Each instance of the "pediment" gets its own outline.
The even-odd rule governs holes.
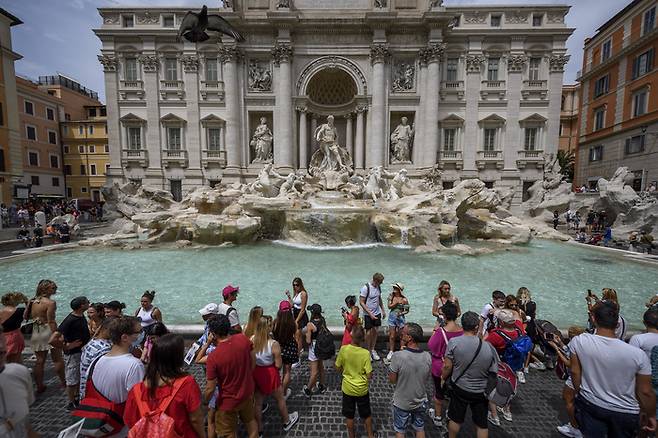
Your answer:
[[[492,114],[480,120],[479,121],[478,123],[483,124],[504,124],[506,121],[506,119],[496,114]]]
[[[523,119],[519,120],[519,123],[544,123],[548,120],[545,117],[537,113],[535,113]]]
[[[209,124],[222,125],[226,123],[224,119],[221,118],[214,114],[209,114],[199,121],[203,124]]]
[[[160,122],[163,123],[176,123],[183,124],[187,123],[187,121],[176,115],[172,113],[168,113],[160,118]]]
[[[466,121],[461,117],[453,113],[439,121],[442,123],[461,124],[462,124]]]
[[[142,124],[146,123],[146,120],[141,118],[138,116],[132,113],[129,113],[120,118],[121,123],[138,123]]]

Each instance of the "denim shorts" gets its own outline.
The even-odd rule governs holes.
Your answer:
[[[392,409],[393,417],[393,427],[396,433],[405,433],[407,428],[410,426],[416,431],[424,431],[425,416],[427,407],[427,402],[425,401],[417,408],[410,411],[403,410],[393,405]]]
[[[396,313],[395,312],[391,312],[388,317],[388,326],[391,327],[395,327],[400,329],[405,326],[405,317],[404,315],[400,316]]]

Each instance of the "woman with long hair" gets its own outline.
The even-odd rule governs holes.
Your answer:
[[[347,308],[342,308],[342,314],[344,321],[345,327],[342,340],[340,345],[347,345],[351,344],[352,340],[351,332],[356,325],[359,325],[359,315],[360,311],[358,306],[356,304],[356,299],[355,295],[350,295],[345,298],[345,303],[347,306]]]
[[[140,307],[135,312],[135,316],[139,318],[142,329],[142,342],[150,333],[155,324],[162,321],[162,314],[159,308],[153,305],[153,301],[155,297],[156,291],[146,291],[142,296],[140,302]]]
[[[531,293],[528,288],[523,286],[518,289],[516,297],[518,305],[518,310],[522,312],[524,325],[526,333],[531,339],[534,345],[540,344],[542,341],[539,336],[536,326],[535,320],[536,316],[536,304],[532,299]],[[529,368],[544,370],[547,368],[542,361],[534,355],[532,351],[528,355],[524,367],[524,374],[529,374]],[[508,299],[506,297],[506,305]]]
[[[152,348],[157,339],[169,333],[170,333],[168,329],[164,323],[160,322],[156,322],[151,328],[148,335],[145,336],[144,345],[142,351],[141,359],[143,363],[148,364],[150,361]]]
[[[100,303],[94,303],[89,306],[87,313],[88,321],[88,325],[89,331],[91,336],[94,337],[100,326],[105,318],[104,304]]]
[[[254,306],[250,311],[247,323],[244,328],[243,332],[246,337],[250,338],[254,335],[256,327],[260,319],[263,315],[263,308],[260,306]]]
[[[386,364],[390,362],[392,358],[395,349],[396,339],[406,323],[405,316],[409,311],[409,300],[403,295],[404,285],[397,282],[392,285],[392,290],[387,301],[389,312],[388,322],[389,330],[389,352],[385,360]]]
[[[308,358],[310,363],[310,375],[308,384],[303,386],[303,392],[308,398],[314,393],[321,394],[326,392],[325,379],[325,373],[323,361],[316,357],[314,349],[318,333],[323,326],[326,327],[326,322],[322,314],[322,307],[316,303],[308,307],[311,317],[306,327],[306,341],[309,346]],[[318,387],[317,392],[312,391],[318,382]]]
[[[290,430],[299,419],[298,412],[288,413],[286,402],[280,380],[279,371],[282,365],[281,348],[279,343],[271,337],[271,320],[264,316],[258,321],[251,339],[256,358],[256,366],[253,373],[256,388],[255,395],[255,414],[261,436],[263,431],[262,411],[263,401],[267,396],[272,395],[276,401],[278,409],[286,431]]]
[[[57,292],[57,286],[53,280],[44,279],[39,282],[36,290],[35,297],[29,301],[25,313],[25,319],[33,322],[33,329],[31,341],[31,346],[36,356],[36,361],[34,369],[34,376],[37,386],[37,393],[45,392],[44,375],[45,362],[49,351],[53,362],[55,370],[60,379],[62,386],[66,386],[64,371],[64,364],[62,352],[62,348],[58,346],[57,347],[50,344],[51,337],[57,330],[57,324],[55,319],[56,313],[56,302],[51,297]]]
[[[166,334],[158,339],[151,349],[151,360],[147,367],[144,381],[137,384],[129,392],[124,414],[125,424],[130,428],[136,425],[145,414],[162,407],[167,398],[171,398],[171,402],[164,408],[164,413],[173,419],[175,432],[185,438],[205,437],[204,419],[201,401],[201,392],[194,378],[183,370],[185,350],[183,337],[173,334]]]
[[[308,302],[308,293],[301,278],[295,277],[292,282],[293,292],[292,297],[287,289],[285,293],[293,308],[293,314],[297,326],[296,337],[299,352],[303,351],[303,342],[302,331],[307,325],[309,320],[305,309]],[[300,363],[298,362],[295,366],[296,366]]]
[[[27,296],[20,292],[10,292],[2,296],[1,302],[4,307],[0,311],[0,323],[3,329],[6,342],[6,363],[22,363],[22,352],[25,346],[24,337],[20,330],[26,307],[23,305],[28,302]]]
[[[444,324],[444,319],[441,310],[442,306],[447,302],[453,302],[457,306],[458,312],[458,316],[461,315],[461,310],[458,298],[452,294],[451,290],[451,286],[449,282],[443,279],[439,284],[437,288],[437,293],[434,298],[433,302],[432,311],[432,315],[437,318],[437,324],[435,328]]]
[[[281,350],[283,374],[282,381],[282,386],[285,400],[287,400],[292,391],[290,387],[292,364],[299,362],[299,351],[295,335],[297,328],[291,306],[289,302],[285,300],[280,302],[276,319],[274,320],[272,334],[274,339],[279,343]]]

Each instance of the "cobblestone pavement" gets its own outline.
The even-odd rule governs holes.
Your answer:
[[[282,428],[282,424],[274,401],[270,399],[270,408],[264,416],[264,437],[286,437],[284,436],[310,438],[347,437],[341,410],[340,376],[327,360],[327,380],[328,392],[307,399],[301,392],[302,387],[308,380],[309,371],[308,362],[302,362],[302,366],[293,371],[292,394],[288,401],[289,412],[298,411],[300,415],[299,423],[286,434]],[[512,402],[513,423],[507,422],[501,417],[502,427],[490,426],[490,436],[495,438],[510,437],[520,438],[547,437],[561,437],[555,428],[566,421],[566,415],[561,398],[562,385],[553,372],[531,370],[525,385],[519,384],[519,392]],[[44,437],[56,437],[59,431],[74,422],[65,408],[67,402],[66,397],[50,367],[47,371],[46,379],[48,386],[47,391],[38,397],[31,409],[31,425]],[[393,387],[387,380],[387,368],[381,361],[374,364],[374,373],[370,388],[373,417],[375,430],[380,432],[383,438],[393,438],[395,434],[392,429],[391,406]],[[192,366],[189,370],[203,389],[205,380],[204,369],[200,366]],[[474,428],[467,413],[467,420],[459,437],[475,437]],[[426,436],[430,438],[441,437],[443,433],[428,420],[426,426]],[[359,423],[357,436],[366,437],[364,427]],[[406,437],[414,437],[413,433],[409,431]],[[428,393],[431,397],[432,388],[428,386]],[[34,362],[26,361],[31,368]],[[242,432],[240,438],[247,436]]]

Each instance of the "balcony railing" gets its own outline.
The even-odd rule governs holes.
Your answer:
[[[125,167],[129,167],[135,163],[139,166],[144,167],[148,167],[148,151],[144,149],[122,149],[122,161]]]
[[[441,84],[441,88],[449,90],[456,90],[463,89],[464,87],[464,81],[442,81]]]
[[[212,165],[216,165],[220,167],[226,167],[226,150],[217,150],[213,149],[209,150],[207,149],[202,151],[202,163],[204,167],[209,167]]]
[[[533,163],[537,165],[537,167],[542,167],[544,163],[544,150],[518,150],[517,167],[520,168],[524,168],[527,164],[531,164]]]
[[[163,149],[162,152],[162,161],[165,167],[169,167],[173,164],[177,164],[183,167],[187,167],[188,163],[188,153],[186,150],[178,149]]]
[[[166,89],[170,89],[175,90],[183,88],[183,81],[177,80],[161,80],[161,88]]]
[[[479,158],[488,159],[496,159],[500,156],[502,155],[502,151],[492,150],[487,150],[483,151],[478,151],[478,154]]]
[[[498,169],[502,169],[504,164],[502,155],[502,151],[498,150],[485,150],[483,151],[477,151],[476,165],[480,170],[485,168],[486,164],[495,164]]]
[[[501,80],[484,80],[486,81],[482,81],[482,87],[486,89],[504,89],[505,87],[505,81]]]
[[[545,80],[523,80],[524,88],[531,89],[545,89],[547,86],[547,81]]]
[[[454,150],[439,150],[439,159],[438,163],[441,170],[445,167],[445,164],[453,164],[457,170],[461,169],[463,164],[462,155],[462,151]]]
[[[131,90],[139,90],[143,89],[143,81],[139,80],[121,80],[120,82],[120,86],[122,89]]]

